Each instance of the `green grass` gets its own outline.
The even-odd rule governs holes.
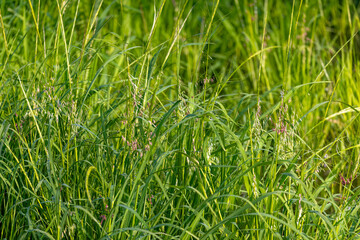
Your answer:
[[[1,0],[0,5],[0,220],[0,239],[356,239],[360,239],[360,192],[358,175],[360,159],[360,71],[359,0],[311,0],[281,1],[271,0],[178,0],[139,1],[135,0],[53,0]]]

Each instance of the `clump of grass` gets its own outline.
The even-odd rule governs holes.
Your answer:
[[[282,2],[278,1],[158,1],[58,1],[54,4],[40,1],[1,1],[0,6],[1,41],[0,60],[0,237],[9,239],[238,239],[358,239],[360,230],[359,213],[359,122],[358,49],[359,5],[355,1],[339,2],[305,1]]]

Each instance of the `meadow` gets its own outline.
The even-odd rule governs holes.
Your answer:
[[[354,0],[220,0],[0,0],[0,239],[246,239],[360,239],[360,190],[359,186],[360,140],[360,0]]]

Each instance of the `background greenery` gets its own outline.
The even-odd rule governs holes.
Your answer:
[[[360,239],[359,188],[358,170],[359,166],[360,52],[359,21],[360,5],[358,0],[299,0],[287,1],[265,0],[163,0],[99,0],[95,1],[77,0],[1,0],[0,5],[0,100],[0,239]]]

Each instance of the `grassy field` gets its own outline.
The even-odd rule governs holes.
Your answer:
[[[360,181],[358,176],[360,159],[360,65],[360,0],[288,0],[148,0],[0,0],[0,239],[297,239],[360,239]]]

